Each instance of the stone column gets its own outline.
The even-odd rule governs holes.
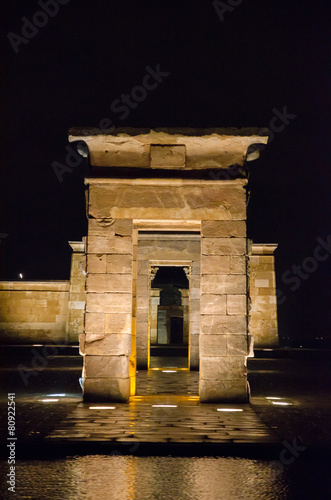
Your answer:
[[[246,225],[244,220],[202,221],[201,226],[201,305],[200,342],[200,402],[246,402],[248,398],[248,388],[246,372],[247,340],[247,307],[246,284]]]
[[[73,251],[71,261],[70,281],[69,294],[68,309],[66,327],[66,343],[77,343],[79,338],[78,336],[83,333],[84,327],[84,316],[86,300],[85,286],[86,284],[86,266],[85,243],[85,238],[81,241],[68,241]]]
[[[156,344],[157,342],[157,322],[158,306],[160,303],[160,289],[154,288],[152,290],[151,288],[150,309],[150,343],[152,344]]]
[[[200,352],[199,348],[200,326],[200,260],[192,262],[189,282],[190,286],[189,291],[189,326],[190,330],[189,334],[190,346],[189,344],[190,356],[190,370],[199,370],[199,360]]]
[[[90,401],[126,401],[130,395],[130,376],[135,377],[135,367],[133,367],[132,352],[132,298],[135,285],[133,281],[134,245],[131,220],[95,219],[90,219],[87,246],[87,297],[85,323],[85,335],[81,343],[81,351],[84,356],[84,368],[83,372],[84,388],[84,399]]]

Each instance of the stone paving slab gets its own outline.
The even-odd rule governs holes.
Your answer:
[[[220,443],[233,444],[237,443],[266,444],[275,444],[280,443],[275,435],[259,418],[250,405],[208,404],[200,404],[198,397],[168,395],[166,396],[154,395],[156,396],[137,396],[130,398],[130,402],[126,404],[121,403],[105,404],[81,403],[45,438],[45,442],[60,444],[78,442],[103,442],[128,444],[143,443]],[[152,405],[169,405],[167,406],[154,406]],[[221,409],[227,411],[217,411]]]

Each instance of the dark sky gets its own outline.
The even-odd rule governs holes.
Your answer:
[[[281,337],[302,338],[331,337],[331,258],[321,262],[307,261],[319,244],[317,238],[326,241],[331,232],[330,157],[330,33],[329,1],[262,0],[228,0],[218,3],[218,10],[210,0],[150,1],[73,0],[49,1],[16,0],[2,5],[1,96],[1,147],[0,279],[17,279],[21,271],[26,279],[69,279],[70,253],[69,240],[78,240],[87,233],[83,181],[88,169],[85,160],[59,182],[52,167],[54,161],[65,163],[68,129],[73,126],[99,126],[100,120],[107,117],[117,126],[135,127],[180,126],[195,127],[270,126],[276,110],[294,115],[282,131],[277,132],[258,160],[249,164],[251,196],[248,213],[248,235],[256,242],[279,242],[276,259],[277,285],[280,291],[279,322]],[[170,74],[123,120],[111,110],[112,102],[142,82],[147,67],[156,68]],[[292,266],[304,263],[317,269],[304,275],[295,291]],[[37,15],[43,3],[58,11],[55,16]],[[26,26],[26,20],[46,25],[36,28]],[[228,5],[222,16],[222,3]]]

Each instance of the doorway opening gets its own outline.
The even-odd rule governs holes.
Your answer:
[[[175,266],[152,266],[152,277],[150,295],[150,318],[149,341],[149,369],[174,369],[189,370],[189,282],[188,278],[189,270],[188,266],[183,267]]]

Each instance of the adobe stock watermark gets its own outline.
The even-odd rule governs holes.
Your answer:
[[[24,16],[21,19],[23,24],[21,28],[21,34],[10,32],[6,35],[15,53],[18,54],[21,44],[25,45],[36,36],[41,28],[45,27],[48,23],[50,18],[54,18],[58,13],[61,5],[66,5],[72,0],[39,0],[38,5],[43,10],[38,10],[33,15],[31,20]]]
[[[237,6],[241,5],[243,1],[244,0],[228,0],[224,1],[218,0],[213,0],[212,4],[221,22],[225,21],[225,17],[224,15],[228,12],[233,12]]]
[[[250,154],[251,154],[257,151],[260,152],[268,145],[273,141],[277,134],[281,133],[281,132],[298,116],[294,114],[288,113],[286,104],[281,111],[275,107],[272,109],[273,115],[270,120],[267,128],[268,130],[268,136],[269,136],[267,144],[259,143],[251,145],[248,150]],[[210,176],[215,180],[230,180],[231,178],[235,178],[239,175],[245,175],[246,171],[245,167],[237,165],[232,165],[229,169],[225,170],[220,170],[210,171]],[[265,128],[259,130],[257,135],[265,133]]]
[[[273,476],[276,476],[284,470],[285,466],[290,466],[308,447],[304,446],[300,437],[296,437],[292,440],[292,444],[285,440],[281,442],[284,447],[279,454],[278,459],[273,461],[269,464],[271,471],[270,471]]]
[[[146,73],[143,78],[141,84],[134,86],[128,94],[122,93],[120,97],[113,100],[110,106],[112,112],[119,115],[119,120],[124,121],[129,115],[132,110],[136,109],[141,102],[145,101],[149,92],[156,89],[170,73],[161,70],[159,62],[154,69],[149,66],[145,67]],[[81,155],[71,146],[67,144],[66,149],[67,153],[64,164],[54,160],[51,165],[59,182],[63,182],[63,177],[65,173],[70,173],[83,162],[83,156],[87,158],[87,151],[84,155],[84,146],[81,146]],[[115,126],[111,118],[105,117],[100,120],[99,127],[101,133],[110,134],[115,130]]]
[[[293,264],[290,269],[286,270],[281,277],[281,281],[283,284],[290,285],[290,290],[294,292],[299,289],[303,281],[305,281],[319,268],[320,264],[328,260],[331,254],[331,235],[329,234],[324,241],[320,236],[316,240],[318,244],[314,249],[312,255],[305,258],[300,265]],[[276,292],[278,306],[286,302],[288,296],[282,291],[277,289]]]
[[[120,97],[112,101],[110,108],[114,114],[119,114],[118,118],[122,121],[128,117],[132,109],[136,109],[141,102],[145,101],[149,92],[154,90],[162,83],[164,79],[171,74],[160,69],[160,64],[156,64],[155,70],[149,66],[145,66],[146,73],[143,78],[141,84],[134,86],[129,94],[122,93]],[[100,130],[104,133],[111,133],[116,128],[111,118],[104,118],[100,120],[99,125]]]

